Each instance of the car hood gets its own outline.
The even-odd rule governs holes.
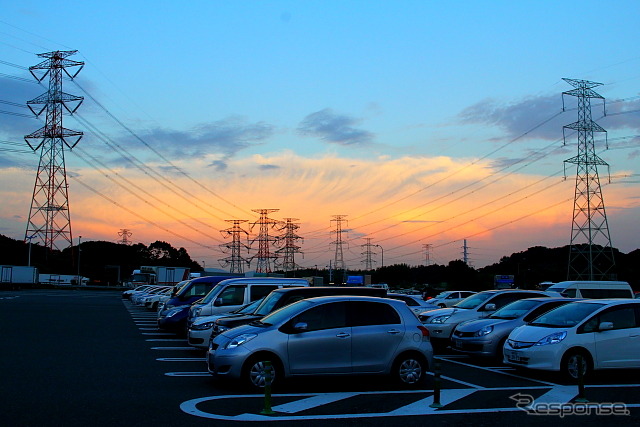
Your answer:
[[[252,315],[233,315],[231,316],[225,316],[221,318],[217,321],[217,324],[228,327],[238,325],[247,324],[251,322],[256,320],[260,320],[264,316]]]
[[[504,324],[508,322],[512,322],[518,319],[491,319],[488,318],[484,319],[479,319],[470,321],[461,325],[457,325],[456,329],[461,332],[474,332],[479,330],[486,326],[495,326]]]
[[[219,335],[213,340],[216,341],[220,337],[222,340],[227,341],[232,339],[240,335],[245,334],[260,334],[274,326],[261,327],[249,325],[243,325],[228,330]]]
[[[424,315],[427,316],[432,317],[446,315],[452,315],[461,310],[453,308],[438,308],[440,309],[430,310],[425,310]]]
[[[566,331],[569,329],[563,328],[555,328],[532,326],[528,325],[524,325],[513,330],[509,336],[509,339],[516,341],[526,342],[530,342],[534,343],[554,333],[559,332]]]
[[[215,321],[220,318],[224,317],[241,316],[238,314],[223,313],[225,314],[220,314],[203,316],[197,317],[193,322],[193,324],[202,324]]]

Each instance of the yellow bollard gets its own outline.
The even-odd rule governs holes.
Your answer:
[[[260,414],[267,415],[273,415],[274,413],[271,407],[271,394],[272,372],[272,366],[270,361],[265,361],[265,385],[264,390],[265,394],[264,401],[264,407]]]
[[[429,406],[433,408],[439,408],[443,407],[440,401],[441,388],[440,369],[440,363],[435,361],[434,366],[434,396],[433,403]]]

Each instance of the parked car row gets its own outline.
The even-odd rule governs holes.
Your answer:
[[[570,379],[577,380],[580,372],[585,376],[597,369],[622,368],[640,368],[640,304],[627,282],[568,281],[553,284],[546,291],[504,290],[490,290],[477,293],[456,304],[451,308],[427,311],[419,315],[420,319],[429,330],[432,342],[437,349],[449,344],[453,350],[474,356],[495,358],[509,365],[525,368],[563,372]]]

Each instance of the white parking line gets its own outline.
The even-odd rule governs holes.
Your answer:
[[[359,393],[353,393],[346,392],[342,393],[337,393],[317,395],[304,399],[294,401],[284,404],[276,406],[272,408],[274,411],[286,413],[295,413],[326,404],[331,403],[357,395]]]
[[[157,358],[156,361],[171,362],[202,362],[206,360],[203,356],[202,358]]]
[[[212,375],[207,372],[168,372],[170,373],[165,373],[166,376],[185,377],[203,377],[210,376]]]
[[[185,350],[194,351],[201,351],[203,350],[192,347],[153,347],[150,349],[155,350],[179,350],[183,351]]]
[[[488,368],[467,363],[462,362],[455,360],[447,360],[451,363],[459,364],[465,366],[501,374],[520,379],[523,379],[538,383],[547,385],[552,387],[557,386],[557,384],[526,377],[509,373],[510,372],[505,372],[501,370],[497,370],[492,368]]]

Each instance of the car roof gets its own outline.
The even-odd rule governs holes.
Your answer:
[[[376,297],[371,296],[349,295],[335,295],[331,296],[324,296],[309,298],[300,301],[307,301],[316,304],[326,303],[330,302],[347,301],[358,301],[381,302],[396,305],[400,307],[407,307],[403,301],[393,299]]]

